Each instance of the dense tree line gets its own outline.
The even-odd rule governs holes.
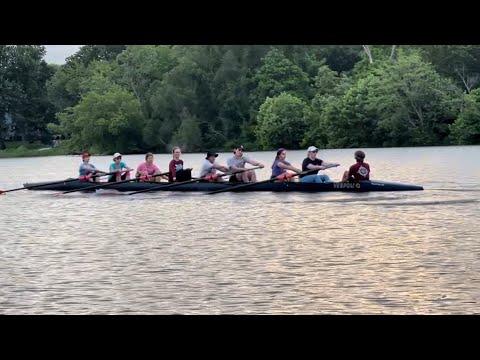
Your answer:
[[[345,46],[298,45],[278,46],[256,45],[160,46],[90,45],[83,47],[62,66],[47,65],[43,59],[45,49],[40,46],[0,46],[0,136],[5,138],[8,129],[26,140],[47,138],[53,134],[61,134],[67,139],[64,144],[68,150],[73,152],[88,148],[96,152],[113,152],[166,151],[173,145],[180,145],[186,151],[199,151],[207,149],[227,149],[239,141],[251,149],[270,149],[282,146],[294,149],[312,144],[321,147],[358,147],[459,144],[480,144],[480,55],[480,46]]]

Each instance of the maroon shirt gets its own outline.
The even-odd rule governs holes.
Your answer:
[[[348,177],[350,179],[357,181],[365,180],[369,180],[370,168],[368,163],[362,162],[357,162],[357,163],[351,166],[349,170]]]
[[[173,178],[176,177],[176,172],[182,170],[183,170],[183,160],[178,160],[172,159],[169,165],[169,173],[168,178],[169,176],[169,182],[173,182]]]

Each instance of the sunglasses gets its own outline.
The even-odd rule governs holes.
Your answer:
[[[121,156],[114,159],[115,160],[119,160],[123,158]]]

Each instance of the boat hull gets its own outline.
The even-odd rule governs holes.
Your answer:
[[[363,181],[354,183],[347,182],[323,183],[306,183],[294,182],[262,183],[234,190],[236,192],[266,191],[273,192],[356,192],[387,191],[414,191],[423,190],[423,186],[380,181]],[[174,186],[164,190],[169,191],[190,192],[197,191],[206,192],[219,190],[232,187],[239,184],[225,183],[218,183],[200,182]],[[63,183],[43,186],[34,188],[29,190],[56,191],[63,191],[76,190],[91,187],[91,183],[75,181]],[[134,182],[130,183],[122,183],[113,185],[109,185],[106,189],[124,192],[137,191],[151,188],[160,185],[149,183]],[[23,185],[26,187],[42,185],[42,183],[27,183]],[[152,191],[163,191],[161,187]],[[168,183],[163,184],[168,186]]]

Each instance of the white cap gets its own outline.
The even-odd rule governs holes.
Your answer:
[[[115,158],[120,157],[123,156],[121,154],[117,152],[118,153],[116,153],[113,155],[113,159],[117,159]]]
[[[309,152],[319,151],[318,150],[318,148],[314,146],[310,146],[307,150]]]

